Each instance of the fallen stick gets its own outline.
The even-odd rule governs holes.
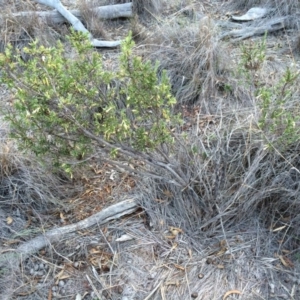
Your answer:
[[[54,242],[61,240],[67,235],[76,231],[85,229],[90,227],[96,224],[101,225],[108,222],[108,221],[117,219],[125,215],[131,214],[137,210],[138,206],[137,202],[133,199],[129,199],[118,203],[106,208],[99,212],[77,223],[58,228],[55,228],[44,233],[24,243],[15,249],[4,250],[5,252],[0,255],[0,267],[7,266],[9,261],[9,265],[13,265],[18,266],[19,264],[17,262],[20,258],[25,259],[31,254],[33,254],[45,247],[52,244]]]

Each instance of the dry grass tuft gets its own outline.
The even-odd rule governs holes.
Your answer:
[[[195,131],[188,133],[188,139],[183,139],[176,146],[171,162],[184,177],[189,179],[189,183],[184,189],[145,178],[145,184],[141,189],[143,193],[142,204],[156,221],[156,226],[160,227],[160,220],[165,220],[164,225],[177,226],[190,234],[191,239],[196,239],[195,234],[200,237],[202,233],[212,234],[216,231],[232,228],[236,224],[242,224],[259,214],[260,220],[267,228],[276,222],[280,224],[284,217],[288,219],[289,232],[294,235],[293,243],[295,243],[299,234],[297,229],[300,225],[300,183],[300,161],[299,157],[300,143],[296,143],[284,152],[270,151],[266,150],[268,144],[263,138],[263,134],[255,126],[254,116],[248,110],[249,118],[244,118],[248,112],[244,111],[239,117],[237,113],[229,113],[217,116],[211,116],[210,120],[202,129],[195,125]],[[199,121],[205,120],[205,116],[198,115]],[[165,178],[169,177],[165,173]]]
[[[159,26],[145,43],[158,45],[149,48],[147,56],[154,61],[159,60],[161,69],[167,70],[172,85],[173,91],[179,103],[183,104],[196,102],[204,97],[210,97],[215,95],[215,85],[225,73],[225,68],[226,51],[222,44],[218,41],[216,28],[212,20],[208,17],[201,18],[199,21],[194,22],[187,18],[181,16]]]
[[[25,154],[18,149],[15,142],[8,137],[8,125],[1,121],[0,127],[1,131],[0,142],[0,235],[0,253],[4,252],[25,240],[35,237],[36,233],[44,231],[49,225],[49,220],[55,220],[55,212],[62,211],[65,207],[63,200],[74,193],[74,190],[68,190],[69,183],[60,179],[58,175],[51,172],[51,169],[47,168],[46,163],[42,164],[38,162],[35,157],[29,154]],[[14,271],[18,268],[9,260],[1,270],[0,275],[0,289],[1,299],[12,299],[11,295],[28,280],[21,277],[19,273]]]
[[[212,235],[217,231],[227,230],[237,224],[243,224],[250,218],[259,218],[263,225],[267,227],[283,218],[290,218],[289,233],[295,235],[290,245],[294,249],[299,246],[297,241],[299,221],[300,161],[297,154],[300,149],[300,144],[297,140],[286,149],[282,144],[280,149],[274,144],[278,136],[262,130],[258,125],[261,114],[261,104],[257,94],[260,87],[272,87],[280,82],[287,65],[272,49],[268,50],[264,59],[253,69],[241,74],[238,69],[247,69],[247,64],[241,64],[241,48],[237,47],[231,52],[222,49],[229,46],[218,41],[216,29],[208,17],[203,18],[195,24],[177,15],[174,19],[158,27],[147,42],[151,44],[159,44],[159,47],[153,46],[146,56],[154,60],[159,58],[161,68],[168,71],[174,92],[180,104],[184,104],[182,110],[185,123],[182,128],[185,133],[185,137],[179,137],[175,146],[166,154],[170,159],[171,164],[181,176],[189,182],[185,188],[163,183],[152,179],[145,179],[145,183],[141,188],[142,198],[141,203],[152,216],[157,227],[163,229],[167,225],[178,226],[189,232],[192,241],[195,237],[195,232],[200,237],[204,232]],[[291,88],[291,97],[285,108],[289,111],[298,110],[299,78]],[[252,50],[262,47],[245,41],[245,46]],[[168,179],[169,174],[163,174]]]
[[[3,132],[0,139],[0,150],[1,148],[0,159],[1,164],[0,169],[1,182],[0,191],[0,201],[2,209],[8,208],[19,209],[22,211],[26,211],[33,208],[37,213],[45,211],[54,205],[59,206],[61,205],[60,200],[64,194],[60,188],[61,184],[56,176],[56,175],[50,173],[45,167],[35,161],[34,157],[26,155],[18,150],[15,142],[8,137],[7,132],[7,126],[3,121],[0,126]]]
[[[165,4],[163,3],[166,1],[162,0],[134,0],[133,3],[134,12],[135,12],[138,14],[155,14],[161,12],[162,9]]]
[[[137,15],[135,15],[131,20],[130,27],[131,33],[132,31],[132,36],[134,40],[136,43],[143,42],[147,37],[147,29],[141,24]]]
[[[96,39],[97,38],[107,39],[105,31],[105,27],[104,22],[102,22],[94,11],[94,7],[98,7],[99,5],[98,1],[92,0],[83,0],[78,3],[78,7],[81,12],[83,20],[84,20],[86,27]]]

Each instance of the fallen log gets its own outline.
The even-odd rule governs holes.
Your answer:
[[[121,18],[129,18],[133,16],[132,7],[132,3],[124,3],[126,4],[121,4],[102,6],[93,8],[93,12],[96,17],[103,20]],[[49,24],[61,24],[67,22],[67,21],[58,11],[54,10],[52,11],[29,11],[14,13],[10,16],[17,19],[20,18],[28,18],[37,17]],[[69,12],[77,18],[82,20],[83,18],[80,10],[70,10]],[[0,20],[4,21],[7,16],[1,16]]]

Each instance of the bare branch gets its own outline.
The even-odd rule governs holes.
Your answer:
[[[58,228],[53,229],[28,241],[21,245],[14,251],[15,253],[6,252],[0,255],[0,266],[2,266],[8,261],[17,260],[20,255],[24,259],[29,255],[35,253],[41,249],[54,242],[60,240],[67,235],[75,231],[85,229],[97,224],[101,225],[111,220],[117,219],[125,215],[133,213],[138,207],[137,202],[133,199],[129,199],[113,205],[77,223]],[[19,264],[14,264],[17,266]]]

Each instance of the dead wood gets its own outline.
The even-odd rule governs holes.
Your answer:
[[[64,7],[60,0],[34,0],[34,2],[35,2],[46,5],[53,8],[57,10],[60,15],[72,25],[75,30],[87,33],[91,42],[92,46],[97,47],[116,47],[120,45],[121,41],[101,41],[93,38],[92,34],[88,31],[82,23],[79,18],[74,15],[68,10]]]
[[[126,4],[121,4],[102,6],[93,8],[94,16],[96,16],[100,19],[104,20],[120,18],[129,18],[133,16],[132,7],[132,3],[124,3]],[[53,10],[54,11],[29,11],[14,13],[11,16],[16,19],[21,18],[28,18],[37,17],[50,25],[55,23],[55,25],[65,23],[66,19],[57,11]],[[79,10],[70,10],[70,13],[76,17],[81,20],[83,19],[82,14]],[[0,22],[2,23],[8,17],[1,15]]]
[[[286,29],[294,27],[295,23],[294,25],[295,16],[293,16],[289,15],[289,16],[282,17],[278,17],[268,20],[264,23],[258,26],[256,25],[245,25],[240,29],[235,29],[225,33],[221,35],[221,39],[223,39],[227,37],[231,37],[235,39],[232,41],[237,41],[241,40],[246,39],[253,36],[260,35],[277,31],[282,29]]]
[[[117,219],[125,215],[135,212],[138,207],[137,202],[133,199],[129,199],[113,205],[77,223],[58,228],[55,228],[44,233],[28,241],[21,245],[16,249],[11,249],[6,251],[0,255],[0,267],[6,266],[8,262],[15,267],[18,268],[18,259],[20,258],[25,259],[28,255],[33,254],[52,243],[63,239],[67,235],[79,230],[82,230],[90,227],[96,224],[101,225],[108,222],[108,221]]]

